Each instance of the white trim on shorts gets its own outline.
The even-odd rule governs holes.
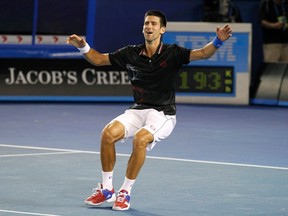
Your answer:
[[[176,115],[165,115],[161,110],[160,112],[154,109],[145,109],[141,110],[135,109],[128,109],[122,114],[111,121],[112,122],[116,120],[123,124],[125,128],[125,135],[121,142],[124,142],[128,138],[134,137],[135,133],[141,129],[144,128],[154,135],[153,142],[148,145],[147,148],[148,151],[152,150],[155,145],[162,140],[168,137],[171,133],[175,127],[176,123]]]

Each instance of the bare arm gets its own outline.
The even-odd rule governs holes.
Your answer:
[[[212,44],[214,43],[210,42],[203,47],[199,49],[191,50],[190,55],[190,61],[203,59],[207,59],[211,57],[217,50],[217,48]],[[217,37],[222,41],[226,41],[228,39],[232,36],[232,30],[228,24],[226,24],[226,25],[220,28],[221,27],[217,27],[216,30]]]
[[[107,53],[105,54],[100,53],[97,51],[91,48],[90,49],[87,53],[86,53],[83,55],[86,59],[89,62],[94,65],[98,66],[111,65],[108,54]],[[74,34],[70,36],[67,39],[66,43],[74,46],[77,48],[83,48],[87,44],[85,40],[77,35]]]

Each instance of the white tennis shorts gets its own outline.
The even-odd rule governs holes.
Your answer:
[[[173,130],[176,124],[176,115],[165,115],[162,111],[160,112],[154,109],[142,109],[144,110],[131,109],[127,110],[121,115],[112,120],[113,121],[117,120],[123,124],[125,128],[125,137],[120,141],[123,142],[128,138],[133,137],[138,130],[144,128],[153,134],[154,138],[153,142],[148,145],[147,148],[148,151],[152,150],[155,145],[162,140],[169,136]]]

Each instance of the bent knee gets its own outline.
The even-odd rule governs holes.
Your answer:
[[[154,138],[153,134],[146,130],[146,129],[142,129],[136,133],[134,137],[133,143],[134,149],[143,149],[145,148],[146,150],[147,145],[149,145],[152,141],[153,143]]]
[[[123,125],[119,122],[113,122],[105,126],[103,130],[101,135],[103,140],[107,143],[114,143],[119,140],[124,138],[125,133],[125,129]]]

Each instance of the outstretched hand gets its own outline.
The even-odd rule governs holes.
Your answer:
[[[221,41],[224,41],[228,39],[232,36],[232,30],[230,26],[228,25],[230,24],[228,24],[224,25],[224,26],[220,28],[221,27],[217,26],[216,31],[216,33],[218,37]]]
[[[74,46],[78,48],[81,48],[85,46],[86,44],[86,42],[84,38],[82,38],[75,34],[74,34],[70,36],[69,36],[66,41],[66,43]]]

